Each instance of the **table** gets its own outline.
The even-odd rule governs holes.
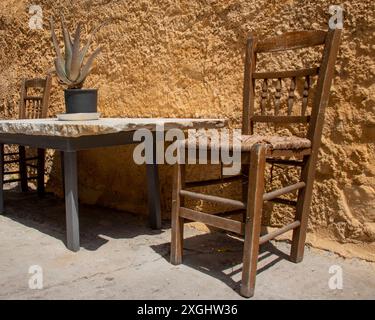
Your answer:
[[[190,119],[168,118],[102,118],[98,120],[84,121],[61,121],[51,118],[43,119],[0,120],[0,144],[14,144],[44,149],[53,149],[61,151],[63,162],[66,218],[66,244],[68,249],[75,252],[80,250],[77,172],[77,151],[97,148],[139,143],[132,140],[134,132],[139,129],[149,129],[155,133],[157,126],[163,126],[165,131],[170,129],[219,128],[226,126],[226,121],[219,119]],[[161,229],[160,189],[159,185],[158,166],[154,155],[152,164],[146,164],[147,176],[148,208],[151,227],[155,229]],[[0,213],[4,212],[4,199],[2,186],[0,194]],[[3,186],[3,170],[0,170],[0,182]],[[0,154],[0,168],[3,167],[3,156]],[[156,139],[154,139],[154,152],[156,149]]]

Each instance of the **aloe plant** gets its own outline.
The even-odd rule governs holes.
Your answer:
[[[52,40],[56,55],[54,61],[56,73],[61,83],[67,85],[69,89],[81,89],[85,80],[91,71],[91,67],[95,58],[100,52],[102,48],[98,48],[84,61],[88,51],[93,37],[100,26],[94,29],[94,30],[88,37],[86,45],[81,50],[81,42],[80,38],[81,34],[81,23],[79,23],[72,39],[66,26],[65,20],[61,16],[61,24],[64,41],[64,45],[65,49],[64,56],[62,55],[55,31],[53,18],[50,20]]]

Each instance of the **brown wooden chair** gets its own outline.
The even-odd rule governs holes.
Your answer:
[[[37,188],[38,194],[42,195],[44,192],[44,177],[45,155],[45,149],[37,149],[37,156],[27,156],[25,146],[10,146],[7,148],[11,151],[4,153],[4,146],[2,143],[1,148],[1,155],[3,158],[3,168],[4,176],[14,175],[18,174],[19,178],[11,178],[3,181],[3,183],[20,182],[22,192],[28,191],[28,180],[37,180]],[[19,114],[19,119],[26,119],[45,118],[47,117],[52,79],[49,74],[45,79],[38,78],[32,79],[23,79],[22,82],[20,95]],[[28,168],[34,168],[37,172],[36,176],[28,176]],[[13,171],[14,166],[18,166],[18,171]]]
[[[293,230],[290,259],[297,263],[303,260],[305,240],[318,152],[320,146],[325,110],[328,100],[340,39],[341,31],[338,29],[325,31],[309,31],[293,32],[263,40],[252,35],[248,40],[246,50],[244,82],[242,135],[240,139],[242,175],[226,177],[226,182],[241,178],[243,182],[242,201],[234,200],[187,190],[192,187],[222,183],[223,179],[193,182],[187,182],[185,178],[185,164],[175,165],[172,206],[171,263],[178,264],[182,263],[183,247],[183,229],[185,220],[196,221],[244,236],[242,280],[240,292],[245,297],[252,297],[254,292],[259,246],[264,243],[288,231]],[[256,72],[256,63],[258,54],[269,53],[313,47],[322,46],[323,52],[319,67],[285,71]],[[276,203],[295,207],[296,213],[293,222],[271,233],[261,236],[261,223],[263,201],[271,201]],[[300,168],[300,181],[270,192],[264,192],[266,162],[283,166],[290,166]],[[184,207],[185,199],[197,199],[232,207],[234,211],[245,210],[244,221],[230,219],[221,214],[210,214]],[[304,123],[307,127],[307,137],[290,136],[285,137],[272,134],[260,135],[253,134],[257,123],[272,123],[278,126]],[[302,104],[297,115],[294,106],[296,83],[300,78],[304,83],[301,96]],[[271,80],[276,81],[274,111],[266,110],[268,105],[267,100]],[[290,84],[284,109],[281,104],[282,85],[287,78]],[[315,91],[311,102],[311,107],[307,109],[312,78],[316,79]],[[182,148],[197,148],[196,142],[188,139],[182,143]],[[255,93],[260,91],[260,106],[255,106]],[[298,190],[297,200],[290,200],[290,194]],[[221,147],[207,143],[208,148]],[[285,194],[289,194],[289,198],[280,197]],[[312,110],[308,115],[307,110]]]

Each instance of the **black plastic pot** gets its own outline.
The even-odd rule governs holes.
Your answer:
[[[65,97],[66,113],[89,113],[93,112],[93,113],[97,112],[97,89],[65,89],[64,92]]]

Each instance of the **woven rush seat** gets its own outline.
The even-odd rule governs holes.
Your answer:
[[[240,150],[244,152],[250,151],[255,144],[262,143],[266,144],[268,149],[275,150],[297,150],[306,149],[311,147],[311,141],[308,139],[295,136],[260,135],[256,134],[252,135],[229,135],[226,139],[219,136],[214,136],[209,132],[198,132],[193,136],[189,136],[189,138],[182,141],[182,145],[186,148],[211,149],[224,149],[229,148],[229,150]]]

